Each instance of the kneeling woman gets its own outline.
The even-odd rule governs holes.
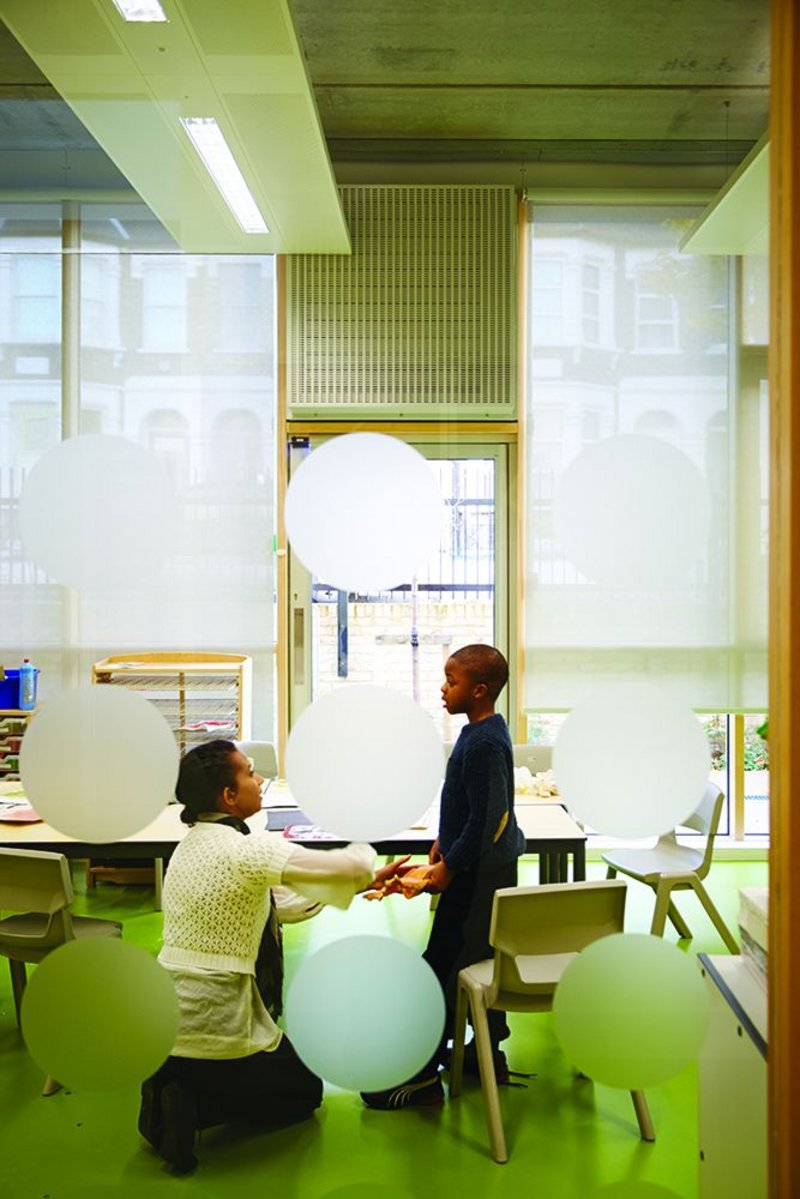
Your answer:
[[[270,832],[252,832],[244,821],[260,809],[262,780],[233,742],[217,740],[194,748],[181,761],[175,796],[185,807],[181,819],[192,826],[171,857],[163,891],[164,929],[159,962],[172,976],[179,1002],[180,1026],[172,1054],[158,1072],[143,1084],[139,1130],[179,1172],[194,1168],[194,1131],[217,1124],[244,1120],[265,1125],[290,1123],[307,1118],[322,1101],[322,1081],[303,1064],[272,1018],[280,1012],[281,956],[276,913],[295,921],[315,914],[326,903],[346,909],[354,896],[393,871],[386,866],[373,878],[375,852],[370,846],[354,844],[335,851],[308,850]]]

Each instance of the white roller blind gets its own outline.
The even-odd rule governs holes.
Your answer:
[[[0,236],[0,332],[3,367],[0,382],[0,663],[14,667],[25,654],[40,667],[40,696],[45,700],[65,686],[89,681],[91,662],[108,654],[150,650],[222,651],[250,655],[254,662],[253,736],[273,739],[274,595],[272,543],[274,528],[274,259],[267,257],[186,256],[176,252],[136,252],[146,233],[121,209],[85,223],[81,253],[81,304],[61,326],[62,257],[57,213],[27,231],[36,214],[34,208],[8,217]],[[148,451],[168,478],[175,495],[176,527],[158,577],[144,577],[112,592],[61,586],[28,557],[19,533],[18,502],[27,475],[61,437],[61,402],[75,405],[78,433],[119,436]],[[65,398],[60,376],[62,343],[66,338],[79,359],[79,378],[72,399]]]
[[[696,214],[692,209],[584,207],[533,208],[528,343],[530,384],[527,399],[526,707],[530,711],[567,709],[606,682],[657,680],[677,691],[694,709],[716,711],[763,710],[766,702],[766,478],[761,468],[766,430],[764,388],[739,386],[736,347],[729,344],[732,263],[723,258],[681,255],[678,244]]]

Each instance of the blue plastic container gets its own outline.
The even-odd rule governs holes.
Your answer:
[[[0,710],[19,710],[19,670],[12,670],[6,669],[4,679],[0,680]]]
[[[0,710],[30,710],[35,707],[39,669],[32,666],[33,674],[33,702],[26,708],[22,702],[20,683],[20,669],[5,669],[5,679],[0,680]]]

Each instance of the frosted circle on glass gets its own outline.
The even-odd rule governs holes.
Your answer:
[[[629,684],[606,687],[574,707],[559,730],[553,753],[553,772],[563,799],[580,820],[598,832],[614,837],[640,838],[658,835],[673,829],[697,809],[707,784],[710,768],[710,754],[703,727],[693,712],[668,690],[653,684]]]
[[[44,1072],[73,1088],[94,1091],[110,1091],[134,1086],[158,1069],[170,1053],[178,1028],[178,1003],[171,977],[150,954],[138,947],[115,938],[98,937],[68,942],[46,956],[34,972],[24,992],[21,1016],[22,1033],[31,1056]]]
[[[163,717],[153,705],[136,692],[108,685],[88,685],[61,693],[46,702],[27,730],[20,750],[20,774],[26,794],[40,816],[60,832],[88,842],[114,842],[139,831],[154,820],[173,796],[178,767],[178,750],[173,734]]]
[[[316,824],[344,839],[372,841],[390,837],[409,827],[433,803],[442,777],[443,747],[432,720],[415,702],[396,691],[369,685],[353,684],[330,691],[307,708],[292,728],[286,751],[286,774],[291,793],[304,813]]]
[[[709,1001],[696,960],[660,938],[644,934],[613,934],[589,945],[569,964],[557,987],[553,1002],[554,1026],[568,1062],[596,1082],[630,1090],[647,1088],[671,1078],[697,1057],[705,1037],[709,1018]]]
[[[42,456],[27,476],[20,499],[20,528],[26,553],[56,581],[77,588],[108,589],[143,588],[156,582],[169,545],[176,512],[175,496],[168,478],[153,454],[124,438],[104,435],[86,435],[66,439]]]
[[[344,591],[373,592],[408,582],[439,545],[443,513],[442,498],[437,479],[424,457],[404,442],[382,434],[354,433],[333,438],[312,452],[294,475],[286,494],[285,519],[288,540],[308,570],[321,581]]]
[[[708,489],[700,471],[681,450],[658,438],[629,434],[605,438],[585,448],[561,474],[554,500],[555,538],[565,554],[587,578],[612,590],[680,588],[691,581],[692,571],[706,547],[711,516]]]
[[[354,936],[332,942],[301,963],[286,997],[286,1026],[292,1044],[308,1067],[327,1081],[350,1090],[369,1091],[380,1090],[405,1081],[428,1061],[440,1040],[446,1014],[442,989],[428,964],[408,946],[385,936]]]

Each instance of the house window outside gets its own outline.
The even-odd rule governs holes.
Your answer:
[[[59,258],[49,254],[20,254],[13,257],[13,278],[11,302],[11,340],[17,342],[58,344],[60,340],[60,305],[61,271]]]
[[[585,262],[582,267],[582,333],[584,343],[591,345],[600,344],[600,266],[595,263]]]
[[[142,348],[146,351],[180,352],[187,350],[187,294],[185,269],[182,260],[167,260],[144,262],[142,273]]]

